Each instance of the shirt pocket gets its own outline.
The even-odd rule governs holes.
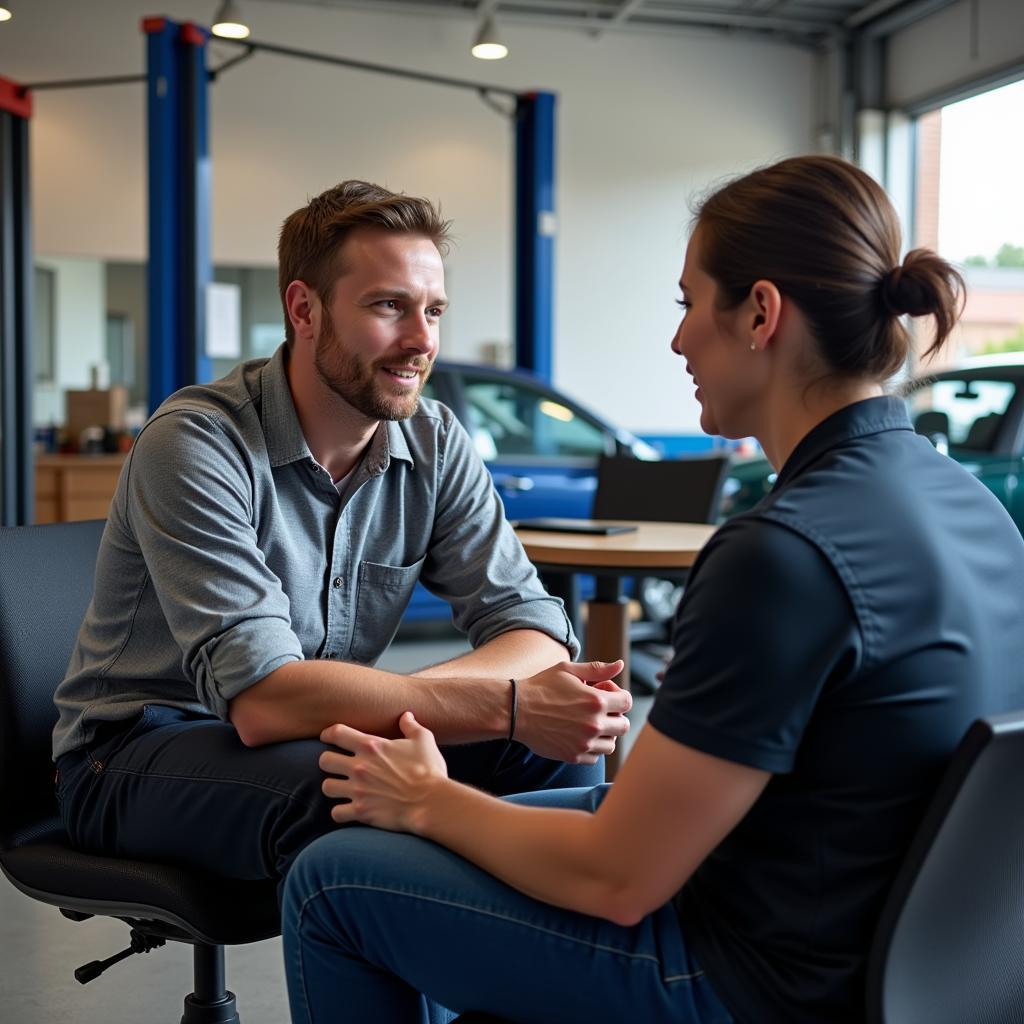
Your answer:
[[[350,649],[351,659],[368,664],[374,663],[388,646],[396,633],[414,588],[418,580],[426,556],[409,566],[395,566],[364,561],[359,564],[357,602]]]

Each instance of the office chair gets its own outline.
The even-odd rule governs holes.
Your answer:
[[[1024,711],[975,721],[959,746],[923,818],[886,901],[872,946],[867,972],[867,1019],[870,1024],[1019,1024],[1024,1021],[1024,787]]]
[[[225,982],[224,945],[253,942],[280,934],[275,881],[235,881],[177,866],[86,854],[73,849],[61,824],[53,788],[54,767],[51,761],[51,732],[57,717],[52,695],[65,672],[92,591],[96,557],[103,521],[0,529],[0,870],[24,894],[56,907],[74,922],[100,914],[120,919],[130,927],[131,947],[104,961],[93,961],[74,972],[83,985],[126,956],[151,950],[170,940],[194,945],[194,992],[186,997],[182,1024],[238,1024],[236,1001]]]
[[[866,1024],[1022,1024],[1024,1020],[1024,786],[1024,715],[1023,711],[973,722],[950,761],[920,823],[888,895],[874,935],[868,959],[866,985]],[[454,1024],[502,1024],[502,1018],[470,1011],[460,1016]]]
[[[592,516],[596,519],[705,523],[717,522],[730,459],[728,453],[703,457],[648,461],[619,456],[602,456],[598,465],[598,477]],[[630,632],[631,646],[639,644],[631,669],[635,689],[651,693],[657,688],[655,673],[659,670],[669,649],[667,643],[670,624],[683,589],[681,580],[646,577],[636,579],[633,591],[641,606],[645,620],[632,624]]]

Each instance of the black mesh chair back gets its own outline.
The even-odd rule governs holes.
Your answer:
[[[717,518],[730,458],[724,454],[707,457],[652,461],[619,456],[601,456],[598,467],[598,479],[592,518],[615,520],[641,520],[669,522],[714,523]]]
[[[73,921],[104,914],[125,921],[132,929],[132,952],[145,952],[169,939],[194,945],[195,992],[186,998],[182,1024],[233,1024],[238,1020],[234,997],[225,987],[223,945],[257,941],[280,933],[275,881],[236,881],[180,866],[94,855],[73,849],[62,826],[54,793],[50,735],[57,718],[53,694],[65,673],[93,588],[96,558],[104,523],[89,522],[0,529],[0,870],[24,894],[58,908]],[[81,967],[74,974],[83,983],[91,980],[124,954]],[[153,1020],[168,1016],[155,1010]]]
[[[104,522],[59,524],[45,529],[0,530],[0,804],[3,808],[0,844],[16,831],[39,823],[44,816],[57,816],[49,738],[57,717],[52,695],[66,671],[80,625],[91,597],[96,556]]]
[[[923,819],[889,895],[874,940],[868,967],[867,1000],[869,1024],[1024,1024],[1024,728],[1024,712],[974,722],[957,751]]]

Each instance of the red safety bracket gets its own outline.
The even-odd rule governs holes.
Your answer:
[[[27,120],[32,116],[32,100],[30,95],[17,83],[9,79],[0,77],[0,111],[11,113]]]
[[[179,35],[179,40],[183,43],[201,47],[206,44],[208,36],[207,30],[191,22],[186,22],[181,25]]]

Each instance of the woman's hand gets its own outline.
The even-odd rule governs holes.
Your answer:
[[[321,741],[340,747],[341,751],[325,751],[320,758],[320,767],[328,776],[322,784],[324,795],[344,801],[332,808],[332,818],[339,823],[360,822],[391,831],[417,832],[417,822],[428,794],[437,783],[447,779],[447,768],[432,733],[417,722],[411,712],[405,712],[398,721],[404,739],[389,740],[339,724],[328,727],[321,734]]]

